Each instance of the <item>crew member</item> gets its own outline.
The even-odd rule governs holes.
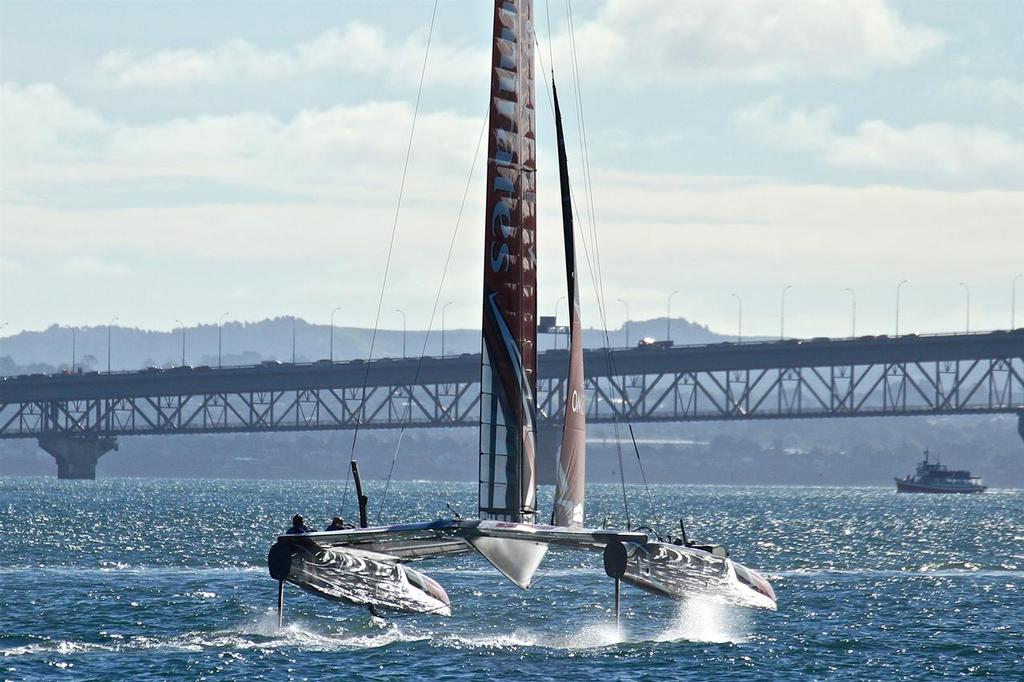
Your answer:
[[[303,516],[297,513],[292,520],[292,526],[287,530],[286,534],[303,534],[311,531],[305,525]]]
[[[335,531],[355,528],[352,524],[347,523],[342,517],[336,516],[328,526],[323,530],[328,531]]]

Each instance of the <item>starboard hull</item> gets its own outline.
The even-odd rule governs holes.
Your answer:
[[[699,548],[660,542],[649,542],[639,545],[628,543],[624,545],[626,563],[621,579],[625,582],[655,593],[678,599],[686,599],[698,597],[738,606],[776,610],[776,595],[769,582],[757,572],[727,558]]]

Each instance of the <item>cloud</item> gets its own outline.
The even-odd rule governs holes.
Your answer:
[[[140,182],[198,182],[232,186],[263,194],[270,192],[308,198],[312,196],[393,203],[412,119],[412,106],[405,102],[368,102],[351,106],[301,110],[287,119],[256,112],[184,117],[132,125],[110,120],[77,105],[50,84],[24,86],[8,83],[0,92],[4,144],[0,150],[0,176],[8,202],[14,197],[61,196],[69,186],[96,186],[121,184],[122,197]],[[430,192],[457,178],[464,178],[482,121],[443,111],[419,114],[413,161],[429,166],[425,182],[410,189],[429,199]]]
[[[325,73],[342,73],[366,76],[382,76],[395,84],[417,84],[425,50],[425,32],[418,32],[399,42],[389,41],[381,28],[353,22],[339,29],[331,29],[312,39],[284,48],[261,47],[242,39],[229,40],[209,49],[183,48],[144,52],[121,49],[105,53],[95,65],[95,77],[100,84],[109,88],[184,88],[202,85],[217,85],[239,80],[256,81],[272,81]],[[483,52],[435,42],[431,47],[426,79],[429,84],[459,85],[477,85],[485,82],[487,55]]]
[[[852,132],[843,133],[836,130],[837,111],[830,107],[808,110],[800,108],[784,108],[782,98],[775,96],[740,109],[735,116],[735,123],[770,145],[789,150],[804,150],[818,153],[827,164],[834,167],[907,171],[956,176],[1000,170],[1018,172],[1024,171],[1024,141],[1000,131],[980,126],[963,126],[940,122],[921,123],[907,127],[898,127],[881,120],[871,120],[860,123]]]
[[[593,20],[580,25],[576,32],[576,44],[587,78],[600,78],[610,75],[631,83],[723,80],[776,81],[789,76],[813,75],[850,76],[885,67],[901,67],[916,62],[945,43],[945,36],[935,29],[908,24],[882,0],[851,2],[636,2],[632,0],[609,0]],[[568,54],[568,37],[558,36],[560,54]]]
[[[882,0],[862,0],[858,2],[636,2],[632,0],[609,0],[590,21],[579,22],[574,36],[585,79],[614,79],[632,84],[712,80],[777,81],[786,77],[808,75],[851,76],[875,69],[910,65],[944,44],[945,36],[935,29],[907,23]],[[409,85],[418,82],[427,36],[423,29],[401,40],[390,40],[380,27],[355,21],[286,47],[265,47],[237,37],[206,49],[188,46],[154,51],[119,49],[104,53],[94,65],[94,79],[106,88],[186,88],[242,81],[272,81],[328,73],[384,77],[388,82]],[[488,51],[442,43],[434,38],[426,76],[427,84],[486,87]],[[553,38],[560,64],[569,64],[570,36],[564,31]]]

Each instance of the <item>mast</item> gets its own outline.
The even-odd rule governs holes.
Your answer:
[[[533,523],[536,518],[535,441],[536,402],[536,159],[534,97],[532,0],[495,0],[491,75],[484,255],[480,429],[479,510],[481,518]]]
[[[576,267],[572,209],[566,153],[557,90],[552,80],[556,126],[567,289],[567,295],[571,317],[570,324],[569,367],[564,410],[563,435],[556,470],[556,484],[552,525],[579,528],[583,527],[585,483],[585,448],[586,428],[581,316]]]

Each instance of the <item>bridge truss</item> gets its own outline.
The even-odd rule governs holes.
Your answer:
[[[1024,335],[1020,332],[889,339],[732,344],[664,349],[588,350],[585,409],[591,422],[656,422],[1005,413],[1024,412]],[[434,358],[420,364],[413,360],[345,363],[171,371],[155,375],[141,373],[10,379],[0,382],[0,438],[288,431],[360,428],[374,429],[463,427],[477,425],[479,404],[479,356],[467,355],[453,358]],[[565,400],[565,351],[541,353],[537,403],[541,422],[560,420]]]

